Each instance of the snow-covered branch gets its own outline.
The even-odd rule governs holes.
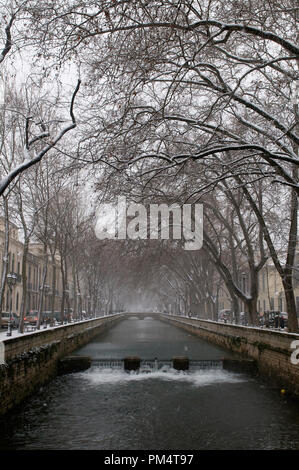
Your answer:
[[[70,108],[71,124],[66,125],[36,156],[30,157],[30,145],[43,138],[49,134],[44,133],[33,139],[27,142],[25,150],[25,155],[26,157],[24,161],[13,169],[13,170],[0,181],[0,195],[2,195],[7,188],[14,179],[29,168],[41,161],[44,156],[60,141],[65,134],[76,127],[76,121],[73,110],[74,106],[75,98],[79,90],[81,82],[79,79],[72,97]]]
[[[11,50],[12,44],[11,29],[16,16],[14,13],[11,17],[9,22],[5,28],[6,41],[4,46],[1,52],[0,57],[0,64],[3,62],[6,56],[9,52]]]

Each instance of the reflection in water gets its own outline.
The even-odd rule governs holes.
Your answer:
[[[121,370],[100,368],[96,364],[85,372],[58,377],[42,389],[21,408],[0,421],[0,449],[86,449],[125,450],[144,449],[168,450],[233,449],[299,449],[299,403],[287,396],[281,396],[278,391],[258,379],[242,374],[231,373],[220,369],[198,370],[186,373],[169,369],[165,372],[160,370],[149,373],[128,373]],[[154,319],[143,320],[132,319],[122,321],[85,347],[78,350],[77,354],[89,354],[94,358],[122,358],[127,355],[136,354],[143,358],[156,357],[165,358],[183,354],[187,346],[189,357],[200,359],[219,359],[227,353],[181,330]]]
[[[79,354],[88,355],[94,358],[118,358],[122,359],[129,355],[136,355],[142,358],[152,358],[156,357],[166,359],[170,359],[175,356],[187,355],[190,359],[220,359],[224,356],[229,357],[233,357],[233,355],[216,346],[212,345],[189,333],[168,323],[151,318],[145,319],[139,319],[136,317],[129,317],[129,319],[121,321],[113,327],[81,349],[76,352]]]

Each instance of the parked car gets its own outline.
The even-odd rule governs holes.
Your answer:
[[[12,315],[14,327],[18,328],[19,326],[20,319],[18,315],[14,313],[12,313]]]
[[[26,323],[32,325],[36,325],[38,320],[38,312],[36,311],[30,312],[24,318],[24,323]]]
[[[53,323],[60,322],[61,320],[61,312],[59,311],[53,311],[55,312],[50,311],[46,311],[42,313],[42,320],[43,322],[52,324]]]
[[[47,324],[54,320],[54,316],[51,311],[44,311],[46,312],[42,312],[41,319],[42,317],[42,323],[47,323]]]
[[[240,312],[239,317],[239,321],[241,325],[246,326],[248,325],[248,316],[247,312],[242,312],[244,311]]]
[[[262,326],[266,326],[266,320],[265,313],[260,313],[259,315],[258,313],[258,318],[259,326],[264,327]]]
[[[8,328],[9,323],[10,319],[10,313],[8,312],[2,312],[1,321],[1,328]],[[19,324],[19,319],[17,315],[16,314],[12,312],[11,315],[11,327],[13,328],[17,328]]]
[[[264,325],[269,328],[283,328],[287,326],[287,318],[288,316],[286,312],[282,312],[273,310],[269,311],[264,312]]]
[[[287,327],[288,325],[288,313],[286,312],[281,312],[281,317],[283,320],[283,326],[281,327]]]
[[[227,309],[224,309],[218,312],[218,321],[228,322],[231,318],[231,310]]]

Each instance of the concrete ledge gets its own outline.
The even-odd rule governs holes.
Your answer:
[[[140,357],[134,356],[124,357],[124,370],[129,371],[135,371],[139,369],[140,367],[141,360]]]
[[[83,371],[89,369],[91,365],[91,358],[88,356],[83,356],[76,355],[72,356],[68,356],[58,361],[58,374],[60,375],[77,372]]]
[[[271,330],[216,322],[166,314],[160,314],[161,320],[167,321],[192,333],[212,343],[222,347],[235,353],[241,358],[254,360],[258,371],[263,376],[268,378],[279,386],[294,394],[299,396],[299,364],[293,364],[291,360],[291,356],[294,351],[291,346],[293,341],[299,341],[299,334]],[[247,365],[250,369],[249,363],[240,363],[240,370],[246,371]],[[239,365],[234,365],[239,368]]]
[[[0,342],[0,359],[2,359],[2,363],[7,361],[14,357],[27,351],[32,348],[39,347],[52,342],[53,341],[61,340],[66,341],[67,339],[71,340],[89,329],[93,332],[98,328],[105,327],[116,320],[122,318],[122,314],[115,314],[74,323],[67,324],[45,329],[37,330],[32,332],[9,337]]]
[[[189,369],[189,358],[184,356],[176,356],[178,357],[173,357],[172,361],[174,369],[184,371]]]
[[[5,413],[20,403],[27,397],[33,393],[42,385],[48,382],[61,372],[61,363],[59,371],[59,363],[63,358],[90,341],[91,339],[123,318],[122,314],[117,314],[98,318],[79,323],[64,325],[54,328],[42,330],[28,334],[11,337],[1,342],[0,351],[2,355],[3,362],[0,366],[0,415]],[[65,370],[71,371],[71,365],[69,361],[68,367],[64,362]],[[71,364],[78,370],[79,365],[75,361]],[[84,366],[87,366],[87,360]]]
[[[223,361],[223,369],[236,372],[244,372],[252,374],[256,374],[258,371],[257,364],[255,360],[245,359],[236,359],[224,358]]]

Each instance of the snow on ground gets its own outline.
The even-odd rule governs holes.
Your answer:
[[[40,330],[35,330],[25,331],[24,333],[20,333],[17,329],[12,329],[12,336],[7,336],[7,329],[3,330],[0,330],[0,341],[8,340],[11,338],[15,338],[19,336],[29,335],[32,334],[39,333],[46,330],[64,327],[64,326],[73,324],[74,323],[69,323],[61,325],[57,323],[55,326],[49,326],[49,324],[45,330],[43,325],[41,325]],[[268,328],[264,327],[256,326],[250,326],[238,325],[227,323],[222,323],[227,326],[231,325],[245,328],[258,329],[264,331],[278,332],[288,334],[287,328],[283,329]],[[191,320],[200,320],[196,317],[186,317],[182,316],[182,320],[190,319]],[[85,322],[90,320],[86,319],[75,323],[80,323]],[[209,320],[204,320],[209,322],[214,323],[216,322]],[[215,323],[221,324],[221,322],[217,322]],[[102,318],[101,316],[96,318]]]
[[[11,336],[7,336],[7,328],[0,330],[0,342],[5,340],[9,340],[11,338],[17,338],[15,337],[38,333],[51,329],[55,329],[67,326],[68,325],[72,325],[76,323],[82,323],[87,322],[91,320],[102,318],[104,318],[99,316],[99,317],[88,318],[84,320],[80,320],[75,322],[66,323],[62,325],[56,322],[57,323],[53,326],[47,325],[47,328],[44,328],[44,325],[41,325],[39,330],[34,329],[34,327],[30,330],[23,332],[25,333],[21,333],[16,329],[12,329],[12,333]],[[105,315],[105,317],[107,317],[116,314],[112,314],[110,315]]]
[[[11,333],[11,336],[7,336],[7,330],[6,328],[0,331],[0,341],[6,340],[20,336],[31,335],[29,334],[37,333],[45,330],[43,326],[41,326],[40,330],[29,330],[22,333],[19,332],[18,329],[13,329]],[[57,328],[58,324],[57,326],[50,327],[50,326],[47,327],[47,331],[49,329]]]

